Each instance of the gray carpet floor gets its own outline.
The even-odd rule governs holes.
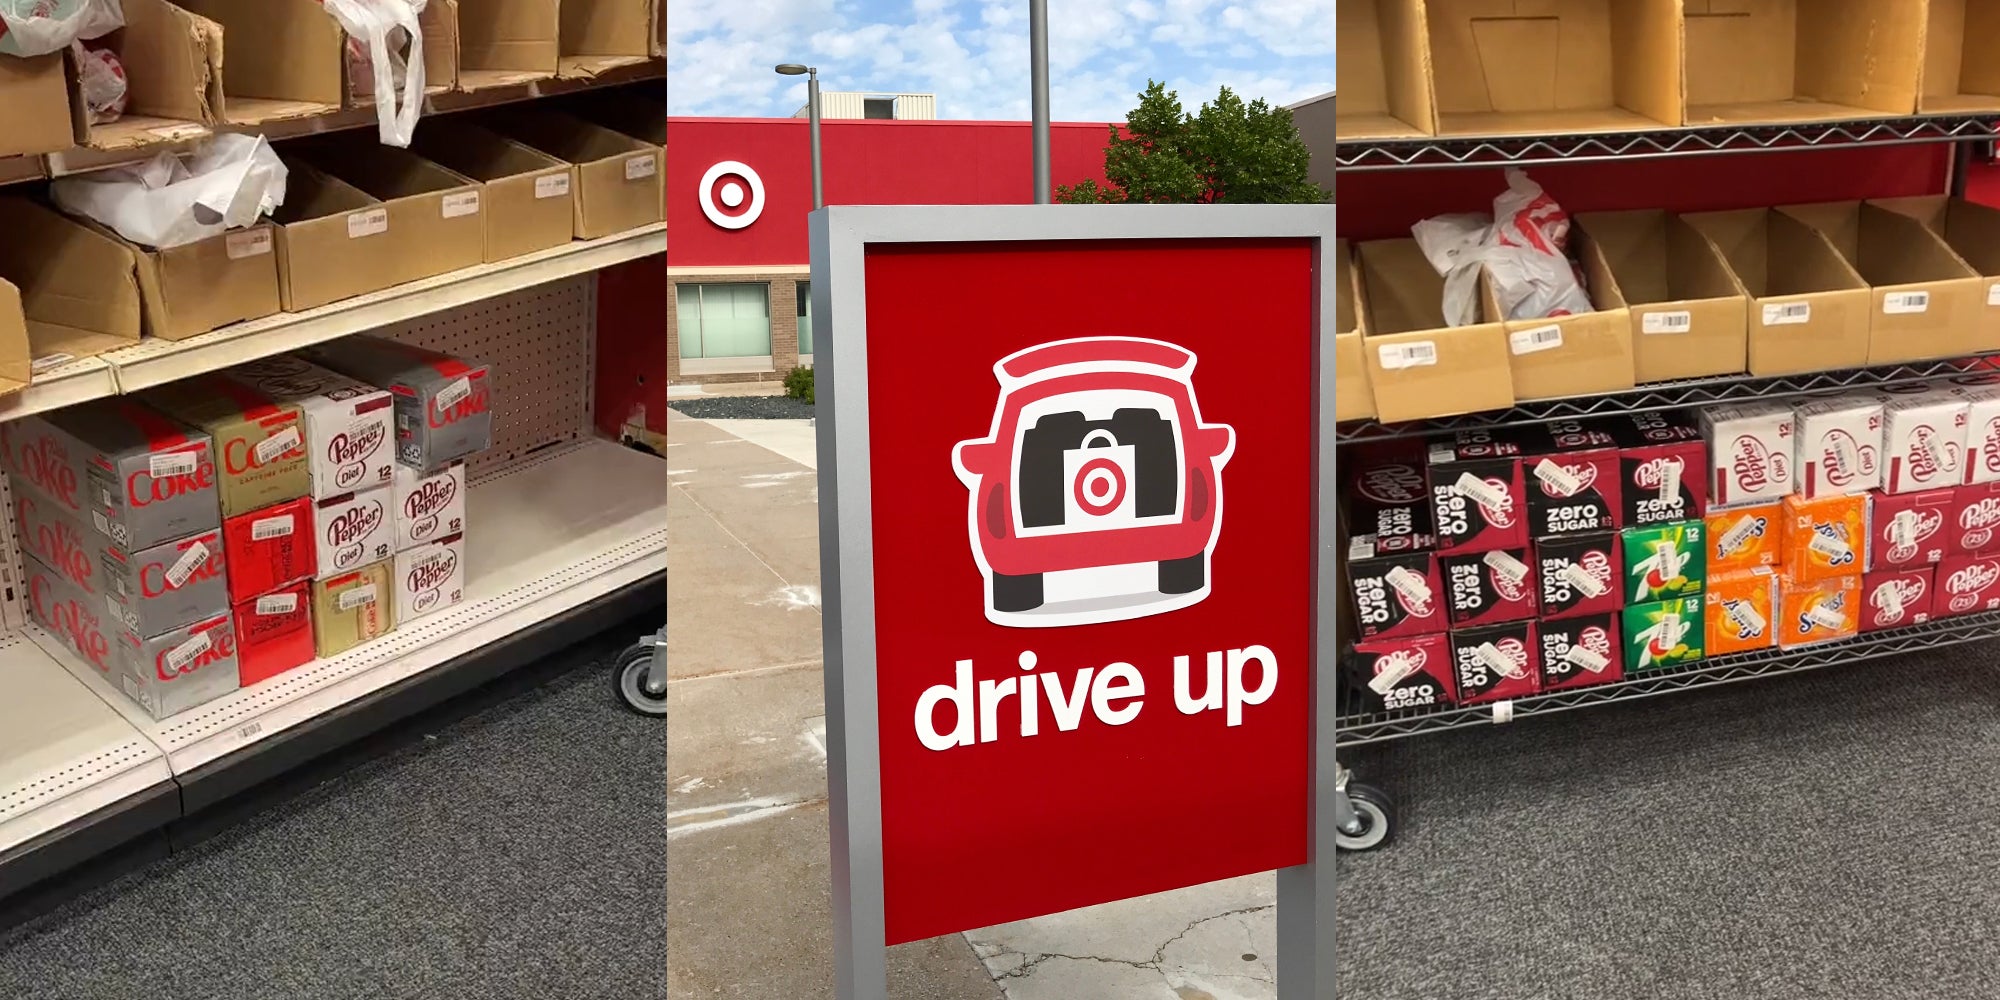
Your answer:
[[[1383,852],[1341,858],[1338,891],[1339,1000],[1801,1000],[1962,1000],[2000,996],[2000,649],[1987,643],[1848,666],[1355,750],[1345,759],[1402,805],[1399,840]]]
[[[640,631],[607,634],[565,655],[578,666],[308,790],[296,799],[78,899],[0,938],[0,997],[22,1000],[367,1000],[513,998],[637,1000],[664,996],[666,743],[663,720],[639,718],[618,706],[608,680],[610,658]]]

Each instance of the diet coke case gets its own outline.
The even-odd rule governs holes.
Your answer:
[[[85,460],[88,446],[41,416],[27,416],[0,423],[0,458],[13,486],[35,492],[59,504],[64,511],[77,518],[87,519],[94,499],[84,490],[88,476]]]
[[[1370,710],[1392,711],[1401,709],[1446,707],[1456,702],[1453,662],[1449,640],[1442,633],[1370,641],[1357,644],[1353,652],[1351,677],[1359,689],[1365,693],[1364,702]]]
[[[122,631],[115,644],[119,665],[119,686],[155,720],[164,719],[236,691],[241,686],[234,619],[226,609],[220,615],[149,637],[141,637],[129,630]]]
[[[1869,568],[1873,570],[1906,568],[1936,563],[1949,551],[1957,551],[1953,542],[1960,537],[1954,526],[1959,515],[1960,490],[1949,488],[1905,494],[1885,494],[1878,491],[1870,496],[1872,532],[1872,542],[1868,549]],[[1996,504],[1996,513],[2000,513],[2000,504]]]
[[[302,497],[224,520],[224,543],[230,554],[228,585],[231,604],[238,605],[290,583],[312,577],[317,569],[315,505],[309,498]]]
[[[81,522],[63,513],[55,501],[32,490],[23,490],[16,495],[14,501],[17,537],[24,555],[33,557],[46,567],[56,570],[67,583],[102,606],[109,583],[103,579],[103,554],[109,539],[84,527]]]
[[[1621,522],[1620,454],[1611,430],[1575,421],[1559,421],[1545,428],[1552,442],[1545,452],[1524,459],[1531,536],[1540,537],[1611,530]]]
[[[1404,536],[1379,539],[1373,536],[1356,536],[1350,540],[1348,571],[1354,599],[1358,636],[1365,640],[1445,631],[1447,627],[1444,592],[1436,554],[1431,549],[1431,539],[1423,536]]]
[[[1915,568],[1883,570],[1867,574],[1863,580],[1863,609],[1859,627],[1862,632],[1877,631],[1927,623],[1931,619],[1935,592],[1934,584],[1936,568],[1927,565]]]
[[[1526,451],[1520,441],[1484,430],[1458,432],[1454,439],[1430,445],[1427,474],[1439,553],[1488,551],[1494,549],[1519,548],[1527,542],[1527,498],[1520,456]]]
[[[1536,612],[1538,590],[1532,552],[1525,547],[1519,549],[1491,551],[1473,554],[1457,554],[1441,557],[1439,562],[1448,595],[1453,628],[1533,618]]]
[[[1540,659],[1536,636],[1536,622],[1520,621],[1454,631],[1450,634],[1459,704],[1468,705],[1525,697],[1536,693],[1539,687]]]
[[[164,415],[129,399],[107,399],[66,408],[51,414],[50,421],[83,444],[92,523],[123,548],[142,549],[173,539],[220,527],[217,473],[209,436],[186,428]],[[96,523],[100,513],[106,523]]]
[[[393,491],[388,488],[334,497],[317,502],[314,508],[316,577],[324,578],[356,569],[364,565],[388,558],[394,552]]]
[[[1540,616],[1547,620],[1602,614],[1619,610],[1623,604],[1619,536],[1615,531],[1539,539],[1534,546],[1540,590]]]
[[[394,475],[395,550],[401,551],[450,535],[464,532],[465,508],[464,464],[456,461],[434,474],[426,476],[412,467],[398,463]]]
[[[1883,488],[1885,493],[1898,494],[1959,485],[1963,474],[1966,444],[1967,401],[1947,391],[1939,390],[1891,398],[1884,405],[1886,467]]]
[[[30,556],[22,561],[27,580],[28,609],[32,619],[85,661],[103,673],[110,674],[117,664],[112,649],[112,638],[117,630],[117,624],[103,616],[104,605],[101,599],[92,599],[69,583],[60,573]]]
[[[466,458],[489,446],[492,438],[491,367],[385,338],[364,335],[344,338],[308,349],[308,354],[327,367],[389,390],[395,397],[397,460],[427,473],[436,471],[453,461]]]
[[[309,474],[313,497],[323,500],[353,492],[390,485],[394,460],[393,429],[394,402],[388,392],[298,358],[280,355],[231,368],[225,373],[277,399],[298,405],[303,412],[310,457]]]
[[[101,560],[107,574],[107,610],[114,610],[124,627],[142,636],[154,636],[225,611],[229,608],[224,538],[218,529],[129,553],[108,545]]]
[[[1424,468],[1421,457],[1410,461],[1388,461],[1369,464],[1349,481],[1346,491],[1349,535],[1373,535],[1379,538],[1434,535],[1432,515]],[[399,489],[404,476],[399,472]]]
[[[1620,526],[1633,527],[1678,522],[1703,516],[1707,506],[1708,462],[1706,445],[1698,419],[1682,410],[1634,415],[1609,424],[1621,450],[1619,458]]]
[[[311,661],[316,653],[311,622],[310,581],[298,582],[238,604],[234,610],[237,631],[240,685],[248,687]]]
[[[462,536],[453,535],[395,554],[396,595],[395,600],[395,620],[404,624],[426,614],[460,603],[465,582]]]
[[[1790,405],[1781,402],[1760,402],[1712,408],[1702,411],[1701,420],[1709,456],[1709,500],[1717,508],[1777,500],[1793,492],[1795,475],[1794,460],[1795,419]]]
[[[2000,555],[1961,555],[1947,557],[1936,569],[1936,590],[1932,608],[1933,615],[1941,618],[2000,608]]]
[[[1547,692],[1620,681],[1623,677],[1620,623],[1617,614],[1599,614],[1557,621],[1541,621],[1536,628],[1539,640],[1540,692]]]
[[[1878,399],[1860,396],[1843,396],[1807,402],[1796,407],[1796,466],[1799,471],[1798,494],[1809,499],[1826,495],[1859,493],[1877,489],[1882,481],[1883,405]]]

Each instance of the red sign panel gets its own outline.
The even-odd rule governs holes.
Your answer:
[[[1306,862],[1308,855],[1310,673],[1314,655],[1313,249],[1309,240],[870,246],[865,261],[876,653],[887,939],[890,944]]]

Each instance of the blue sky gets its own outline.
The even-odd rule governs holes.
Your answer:
[[[824,90],[936,93],[939,118],[1020,120],[1029,117],[1027,0],[668,0],[669,113],[675,115],[786,116],[804,104],[804,83],[772,72],[778,62],[799,61],[817,65]],[[1052,117],[1061,122],[1122,120],[1149,78],[1165,81],[1191,111],[1225,84],[1244,96],[1282,105],[1334,90],[1334,0],[1049,0]]]

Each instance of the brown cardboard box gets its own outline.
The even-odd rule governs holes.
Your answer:
[[[182,340],[237,322],[273,315],[281,308],[274,229],[268,222],[169,249],[146,248],[132,243],[93,221],[70,217],[72,222],[120,243],[131,252],[142,299],[144,335],[167,340]]]
[[[1776,210],[1806,223],[1825,235],[1872,288],[1870,364],[1962,356],[1977,351],[1984,314],[1985,282],[1936,234],[1911,217],[1857,201],[1783,206]]]
[[[1624,306],[1630,314],[1636,382],[1641,383],[1740,373],[1746,370],[1746,300],[1717,249],[1681,219],[1658,210],[1577,214],[1579,252],[1593,293],[1609,304]]]
[[[554,77],[558,71],[561,27],[558,0],[459,0],[460,88],[467,92]]]
[[[126,346],[138,341],[142,331],[141,299],[132,252],[124,243],[79,225],[44,205],[19,197],[0,198],[0,251],[0,278],[12,282],[21,294],[32,356],[48,366]]]
[[[0,156],[56,152],[70,148],[75,141],[62,55],[49,55],[27,59],[8,56],[0,57]]]
[[[427,94],[437,94],[457,90],[459,86],[460,62],[459,15],[458,0],[430,0],[418,20],[424,35],[424,56]]]
[[[1681,124],[1681,38],[1678,0],[1426,0],[1430,64],[1441,135],[1530,134],[1621,129],[1650,129]]]
[[[1430,56],[1423,1],[1401,2],[1394,0],[1347,0],[1337,4],[1336,37],[1340,93],[1336,109],[1336,134],[1343,139],[1401,138],[1436,134],[1437,118],[1429,68]]]
[[[576,166],[575,237],[582,239],[595,239],[663,221],[662,148],[558,112],[511,108],[486,120],[494,130]]]
[[[1362,346],[1363,335],[1357,285],[1358,271],[1351,264],[1351,250],[1345,240],[1335,240],[1334,256],[1336,295],[1336,320],[1334,342],[1336,377],[1334,392],[1335,420],[1340,421],[1363,419],[1375,416],[1375,407],[1372,390],[1368,381]]]
[[[1869,354],[1871,295],[1866,283],[1828,239],[1791,216],[1764,208],[1681,215],[1718,250],[1729,266],[1733,282],[1749,298],[1746,316],[1747,370],[1753,375],[1776,375],[1864,366]]]
[[[0,279],[0,396],[11,395],[27,387],[31,380],[31,356],[27,326],[20,293],[16,287],[4,279]]]
[[[1443,281],[1411,238],[1361,243],[1356,247],[1361,293],[1364,360],[1379,419],[1390,422],[1507,408],[1515,402],[1505,329],[1497,321],[1456,328],[1445,328],[1442,310]]]
[[[73,55],[69,60],[70,100],[76,116],[76,132],[81,145],[100,150],[120,150],[179,141],[208,134],[224,105],[222,71],[222,28],[216,23],[188,12],[165,0],[127,0],[124,5],[125,27],[91,43],[92,48],[108,48],[118,56],[127,80],[127,105],[124,113],[112,123],[96,124],[89,120]]]
[[[484,261],[485,223],[481,185],[406,149],[377,145],[372,134],[363,134],[355,141],[334,141],[296,146],[298,159],[346,183],[382,205],[391,239],[379,242],[370,252],[390,258],[389,285],[400,284],[474,266]],[[357,233],[363,233],[375,224],[366,220],[355,224]]]
[[[334,656],[364,642],[388,633],[394,626],[393,605],[393,559],[385,559],[351,572],[312,581],[312,619],[317,653],[322,658]]]
[[[1910,114],[1915,108],[1924,30],[1924,4],[1897,0],[1685,0],[1686,125],[1775,123]]]
[[[226,123],[246,125],[325,114],[342,108],[345,91],[345,35],[316,0],[178,0],[177,6],[220,25],[223,33],[215,50],[216,65],[227,68],[222,83],[224,100],[215,115]]]
[[[244,382],[218,373],[205,373],[149,389],[140,396],[143,402],[210,436],[216,455],[216,485],[222,517],[232,518],[310,493],[309,458],[301,407],[295,403],[280,402]]]
[[[446,116],[420,120],[411,150],[482,184],[485,261],[494,262],[571,242],[574,229],[574,168],[569,164],[479,127]]]
[[[666,145],[666,104],[658,95],[614,89],[581,93],[568,102],[561,104],[558,109],[567,114],[658,146]]]
[[[2000,35],[2000,0],[1928,0],[1929,18],[1924,40],[1924,53],[1917,110],[1921,113],[1966,114],[2000,112],[2000,66],[1991,57],[1991,41]]]
[[[560,58],[559,75],[566,78],[592,78],[610,69],[645,62],[651,58],[655,8],[654,0],[562,0],[559,38]]]
[[[1515,394],[1518,400],[1560,398],[1629,389],[1635,384],[1630,314],[1624,308],[1607,306],[1594,295],[1595,312],[1504,321]],[[1480,274],[1481,294],[1486,297],[1485,310],[1488,316],[1504,316],[1488,271]]]
[[[299,312],[397,284],[396,251],[389,246],[390,221],[387,206],[350,185],[300,162],[288,162],[287,200],[273,216],[277,224],[277,257],[282,305],[286,312]]]
[[[1954,252],[1984,278],[1983,304],[1975,346],[1978,351],[2000,350],[2000,279],[2000,249],[2000,209],[1938,195],[1872,200],[1868,204],[1912,217],[1942,236]]]

